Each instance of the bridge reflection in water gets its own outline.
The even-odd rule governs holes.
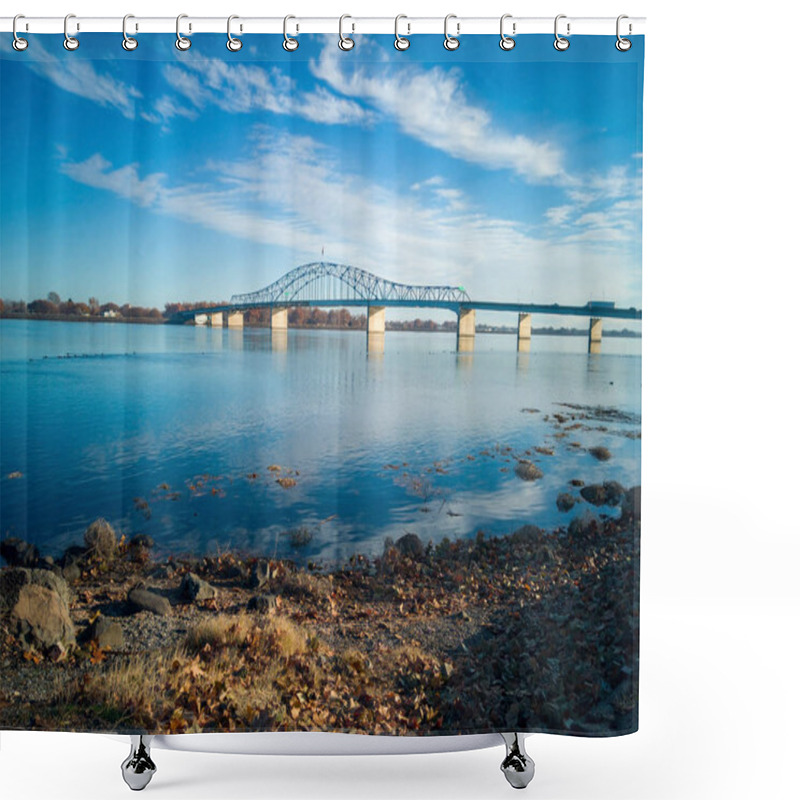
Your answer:
[[[216,327],[243,328],[245,312],[258,309],[268,310],[273,339],[273,349],[286,349],[289,307],[364,307],[367,311],[367,352],[371,354],[383,353],[385,341],[385,311],[387,307],[430,308],[449,310],[457,315],[457,352],[473,352],[476,333],[476,311],[517,313],[517,351],[524,353],[531,350],[532,314],[589,317],[588,348],[590,353],[600,353],[603,319],[642,320],[641,308],[617,308],[613,301],[589,301],[583,306],[485,301],[472,300],[463,287],[435,285],[410,285],[390,281],[356,267],[328,262],[315,262],[296,267],[268,286],[255,292],[233,295],[228,304],[179,312],[175,317],[176,321],[194,320],[195,324]]]

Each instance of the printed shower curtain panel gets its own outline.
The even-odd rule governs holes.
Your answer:
[[[72,52],[57,35],[32,35],[25,51],[1,44],[2,146],[0,509],[0,728],[159,733],[297,730],[402,735],[519,731],[608,736],[637,729],[641,338],[641,123],[643,39],[621,53],[613,36],[583,36],[560,52],[548,36],[527,36],[506,52],[493,36],[470,36],[449,52],[439,36],[412,36],[410,48],[398,52],[392,36],[356,36],[354,49],[341,50],[337,35],[306,36],[288,53],[277,35],[251,36],[233,53],[222,34],[197,34],[184,52],[169,34],[149,34],[128,52],[117,34],[83,34]]]

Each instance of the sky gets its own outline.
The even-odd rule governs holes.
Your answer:
[[[354,50],[341,52],[335,36],[302,36],[299,50],[286,54],[277,35],[245,36],[241,51],[229,53],[222,34],[194,35],[191,49],[179,53],[170,34],[141,36],[137,51],[124,51],[118,34],[83,34],[78,51],[65,51],[60,34],[31,36],[28,51],[16,53],[5,39],[0,45],[0,291],[2,298],[32,300],[54,290],[64,297],[161,307],[171,301],[221,300],[261,288],[302,263],[323,260],[354,265],[399,282],[464,286],[473,300],[582,304],[593,298],[641,308],[642,36],[626,54],[613,48],[614,37],[574,37],[568,52],[555,51],[551,36],[519,37],[516,49],[502,52],[495,36],[466,36],[457,52],[444,50],[440,36],[416,35],[409,50],[396,52],[392,36],[357,36]]]

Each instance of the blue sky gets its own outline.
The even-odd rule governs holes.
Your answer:
[[[32,36],[28,52],[16,54],[5,40],[0,47],[2,212],[0,224],[0,297],[30,300],[56,290],[62,297],[159,306],[174,300],[222,299],[266,285],[296,265],[318,259],[324,244],[326,260],[352,264],[401,282],[464,285],[474,299],[574,303],[603,298],[641,307],[641,105],[643,38],[626,54],[615,50],[612,37],[579,37],[565,53],[556,52],[549,36],[524,37],[512,52],[501,52],[495,36],[467,36],[457,52],[446,52],[439,36],[416,36],[408,52],[395,52],[392,36],[358,37],[354,51],[339,51],[336,36],[302,37],[298,52],[285,54],[276,36],[246,37],[242,52],[229,54],[220,35],[195,35],[192,49],[179,54],[170,35],[147,35],[133,53],[122,50],[117,34],[88,34],[74,53],[63,50],[61,36]]]

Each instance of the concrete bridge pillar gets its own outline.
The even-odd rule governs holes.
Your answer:
[[[223,312],[214,312],[209,315],[210,319],[210,323],[212,327],[223,327]]]
[[[206,325],[208,321],[208,315],[203,313],[199,314],[194,314],[194,321],[196,325]]]
[[[375,306],[369,306],[367,310],[367,350],[368,354],[381,354],[384,352],[385,340],[385,307]]]
[[[518,352],[529,352],[531,347],[532,328],[531,321],[531,313],[520,313],[518,319],[517,348]]]
[[[271,320],[270,325],[273,331],[288,331],[288,309],[285,307],[271,307]]]
[[[474,344],[476,327],[475,318],[475,309],[465,309],[461,308],[458,313],[458,324],[457,347],[457,352],[472,352],[474,349]]]
[[[228,313],[227,318],[228,328],[244,328],[244,316],[243,312],[239,311],[233,311]]]
[[[589,329],[589,353],[599,353],[601,349],[602,331],[602,318],[590,318]]]

